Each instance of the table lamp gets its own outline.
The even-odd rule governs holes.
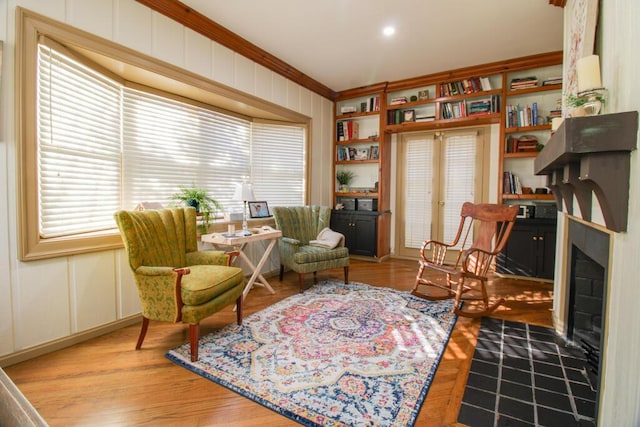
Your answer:
[[[578,59],[576,63],[576,70],[578,86],[578,90],[577,97],[583,101],[583,107],[587,115],[595,115],[599,114],[606,99],[607,95],[607,89],[602,88],[599,55],[590,55]]]
[[[243,235],[249,235],[248,229],[247,218],[247,202],[255,200],[255,196],[253,192],[252,184],[246,183],[236,183],[236,188],[233,197],[234,200],[241,201],[243,202],[243,221],[242,225],[243,231]]]

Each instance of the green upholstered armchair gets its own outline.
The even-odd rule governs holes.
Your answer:
[[[197,251],[196,214],[194,207],[143,211],[117,211],[114,216],[120,231],[135,279],[142,307],[143,322],[136,349],[141,348],[150,320],[189,323],[191,361],[198,360],[199,321],[233,303],[237,304],[237,323],[242,324],[242,295],[244,284],[244,274],[240,268],[230,266],[230,255],[220,251]]]
[[[301,292],[304,288],[304,274],[313,272],[315,281],[317,271],[342,267],[344,268],[345,283],[348,283],[349,255],[347,248],[341,246],[331,249],[310,245],[309,242],[316,239],[318,235],[325,227],[329,227],[331,211],[330,207],[318,206],[300,206],[298,207],[274,207],[273,213],[277,228],[282,231],[283,237],[278,240],[280,260],[280,280],[282,280],[285,266],[299,274]]]

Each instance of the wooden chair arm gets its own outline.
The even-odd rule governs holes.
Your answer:
[[[495,252],[491,252],[477,248],[470,248],[463,253],[461,267],[465,275],[472,278],[485,280],[489,269],[497,253]]]
[[[240,255],[240,251],[236,250],[232,251],[226,251],[225,254],[228,255],[227,266],[231,266],[236,257],[237,257]]]
[[[427,240],[423,242],[420,252],[421,259],[425,262],[432,264],[439,265],[443,265],[444,263],[446,254],[449,248],[454,245],[441,242],[434,240]],[[432,252],[428,258],[428,251]],[[431,244],[431,249],[427,250],[427,249]]]

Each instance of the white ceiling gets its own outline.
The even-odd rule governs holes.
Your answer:
[[[547,0],[260,0],[181,0],[187,5],[335,91],[339,91],[385,81],[394,81],[469,66],[562,49],[563,31],[563,9],[549,4]],[[393,24],[396,28],[395,37],[387,38],[382,35],[382,27]]]

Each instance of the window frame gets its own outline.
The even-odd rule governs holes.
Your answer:
[[[180,96],[184,93],[202,93],[214,101],[219,100],[225,107],[229,106],[245,113],[249,111],[255,113],[251,118],[277,120],[287,124],[298,124],[305,127],[306,159],[308,165],[311,142],[310,135],[311,121],[309,117],[256,97],[222,85],[196,74],[70,26],[17,6],[15,64],[15,80],[16,94],[15,105],[17,170],[17,205],[18,253],[20,261],[28,261],[123,248],[123,243],[116,228],[102,231],[42,239],[39,232],[37,108],[37,46],[40,37],[48,37],[75,52],[87,51],[102,56],[119,64],[124,64],[147,76],[159,77],[152,88]],[[305,171],[305,199],[309,198],[309,166]],[[214,108],[233,114],[240,114],[222,107],[207,103]],[[166,88],[175,87],[177,92]]]

